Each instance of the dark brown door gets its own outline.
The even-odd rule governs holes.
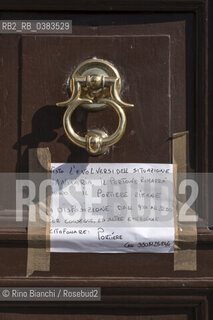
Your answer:
[[[49,147],[53,162],[123,162],[172,163],[172,134],[188,130],[190,143],[190,167],[195,170],[206,170],[206,161],[198,150],[202,149],[205,156],[205,98],[201,83],[204,78],[204,69],[205,48],[203,41],[197,42],[201,31],[197,29],[205,26],[203,7],[187,1],[172,7],[170,2],[163,8],[161,3],[150,2],[151,6],[141,5],[135,0],[123,7],[117,2],[109,4],[99,4],[91,7],[83,2],[86,12],[75,3],[68,8],[56,3],[54,8],[63,10],[50,12],[46,7],[31,10],[23,4],[23,10],[18,13],[16,5],[13,11],[1,13],[1,19],[68,19],[73,21],[72,34],[66,35],[57,34],[47,35],[4,34],[0,36],[1,82],[0,89],[1,149],[0,172],[28,171],[28,152],[30,148]],[[207,285],[204,279],[212,277],[212,253],[209,245],[198,251],[198,272],[174,272],[173,259],[172,254],[51,254],[51,265],[50,272],[36,272],[29,279],[25,279],[27,254],[26,225],[18,230],[9,229],[2,231],[0,275],[1,286],[11,285],[26,286],[102,286],[103,301],[95,304],[70,304],[58,305],[20,306],[13,304],[10,310],[0,304],[0,318],[7,319],[83,319],[138,319],[172,320],[207,319]],[[123,100],[135,105],[134,109],[127,110],[127,127],[123,138],[105,154],[95,157],[89,156],[87,152],[69,142],[64,132],[62,121],[65,108],[56,107],[56,103],[67,99],[69,95],[67,83],[70,76],[79,63],[94,57],[109,61],[119,70],[122,80],[122,88],[121,95]],[[116,115],[110,108],[97,112],[90,112],[78,107],[73,116],[72,122],[76,132],[82,132],[88,129],[103,129],[110,133],[116,129],[117,123]],[[207,242],[210,236],[206,235],[203,240]]]

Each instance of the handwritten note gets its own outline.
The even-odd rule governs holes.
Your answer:
[[[165,253],[174,252],[174,223],[173,200],[173,168],[172,164],[114,163],[52,163],[52,190],[50,214],[50,239],[52,252],[85,252],[108,253],[152,252]]]

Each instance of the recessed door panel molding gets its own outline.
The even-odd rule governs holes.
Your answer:
[[[68,97],[68,80],[76,66],[85,59],[94,57],[106,59],[115,64],[118,68],[123,80],[122,99],[130,99],[138,105],[134,119],[132,113],[127,111],[127,129],[124,139],[104,158],[99,157],[99,161],[116,161],[116,149],[121,151],[122,142],[131,147],[135,142],[139,143],[138,153],[119,153],[123,157],[132,155],[132,159],[125,159],[132,162],[171,162],[171,133],[179,131],[183,131],[187,129],[186,118],[185,59],[185,21],[150,24],[132,24],[131,15],[129,15],[129,25],[111,26],[102,25],[95,29],[88,26],[73,26],[73,36],[19,36],[10,39],[18,45],[18,64],[20,68],[14,68],[13,72],[18,74],[18,102],[11,111],[20,116],[10,118],[17,119],[17,140],[10,143],[10,147],[16,150],[17,160],[13,168],[22,171],[27,171],[27,159],[26,152],[29,147],[46,146],[51,146],[54,161],[67,161],[70,147],[63,136],[58,119],[62,116],[64,110],[56,110],[55,103]],[[82,130],[82,126],[93,126],[98,117],[84,112],[76,112],[74,122],[77,130]],[[102,119],[108,118],[110,123],[101,123],[102,126],[107,126],[110,133],[116,129],[117,121],[116,117],[112,110],[103,111]],[[79,157],[83,157],[81,161],[85,161],[89,159],[85,153],[74,148],[75,152],[72,152],[72,161],[78,161]],[[12,167],[10,161],[2,161],[2,171]],[[149,131],[152,126],[159,129],[159,137],[153,135]],[[140,128],[142,139],[130,128]],[[10,87],[4,84],[4,88],[12,95]],[[36,121],[41,125],[35,133]],[[147,110],[151,111],[152,117],[148,116]],[[7,152],[8,144],[2,146]],[[160,117],[157,116],[156,110],[160,110]],[[146,122],[150,122],[150,126],[145,126]],[[151,139],[153,143],[147,143]],[[92,162],[98,159],[91,159]]]

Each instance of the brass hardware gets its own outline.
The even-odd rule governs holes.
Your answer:
[[[58,106],[67,106],[67,109],[64,114],[63,123],[64,129],[68,137],[72,142],[80,147],[85,148],[90,154],[95,155],[101,154],[106,152],[108,148],[118,142],[123,135],[126,127],[126,117],[123,108],[128,107],[133,107],[134,105],[123,102],[119,96],[121,88],[121,79],[117,70],[113,65],[106,61],[101,59],[97,59],[93,58],[85,61],[78,66],[70,79],[70,89],[72,93],[71,97],[67,101],[55,104]],[[101,110],[107,106],[111,106],[116,112],[119,118],[119,123],[117,129],[113,134],[109,135],[105,132],[101,130],[88,130],[87,134],[84,137],[77,134],[73,129],[71,123],[71,117],[73,112],[79,105],[92,111],[95,110]]]

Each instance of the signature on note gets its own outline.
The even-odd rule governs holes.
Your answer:
[[[104,228],[101,228],[101,227],[97,229],[98,240],[121,240],[123,239],[123,235],[121,234],[117,234],[114,232],[109,233],[105,232]]]

